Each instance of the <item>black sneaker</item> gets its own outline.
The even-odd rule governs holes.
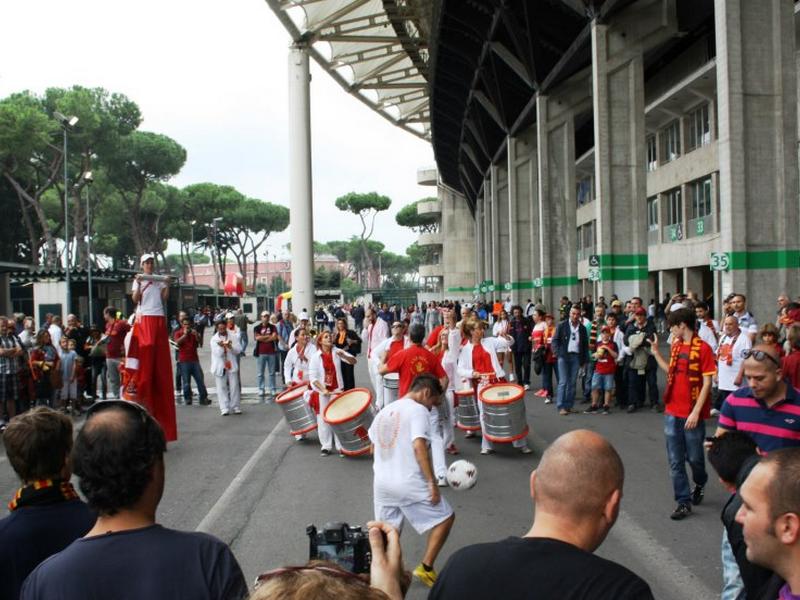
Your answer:
[[[610,407],[608,406],[603,406],[601,412],[601,414],[605,415],[609,415],[610,413]]]
[[[669,517],[673,520],[681,520],[685,518],[691,514],[691,506],[687,504],[680,503],[672,513]]]
[[[693,505],[698,505],[702,503],[704,496],[704,486],[697,484],[692,491],[691,500]]]
[[[637,409],[636,405],[632,404],[629,404],[626,409],[628,413],[632,413],[636,411]]]
[[[326,457],[330,455],[330,450],[323,448],[320,453],[321,458],[322,457]]]
[[[593,405],[583,411],[585,415],[586,414],[595,414],[599,412],[599,407]]]

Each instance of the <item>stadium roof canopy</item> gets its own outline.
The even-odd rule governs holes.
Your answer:
[[[290,34],[294,43],[307,45],[311,57],[348,92],[395,125],[423,139],[429,140],[430,120],[428,85],[428,29],[432,4],[431,0],[265,0]]]

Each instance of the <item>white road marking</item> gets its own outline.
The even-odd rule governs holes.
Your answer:
[[[624,510],[620,510],[618,519],[614,526],[609,533],[609,537],[615,537],[621,540],[623,544],[633,555],[638,556],[647,567],[651,567],[647,576],[638,574],[651,583],[655,578],[663,589],[674,589],[676,582],[680,582],[680,587],[684,597],[700,600],[711,600],[718,597],[719,593],[712,590],[695,576],[668,548],[660,543],[645,529],[636,523],[635,519]]]
[[[240,489],[247,480],[254,469],[280,432],[285,428],[285,421],[281,419],[238,473],[214,505],[196,528],[196,531],[211,533],[218,519],[224,515],[229,505],[238,494]]]

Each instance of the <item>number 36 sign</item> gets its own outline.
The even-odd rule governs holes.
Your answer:
[[[710,256],[710,269],[713,271],[728,271],[730,264],[730,259],[728,254],[724,252],[712,252]]]

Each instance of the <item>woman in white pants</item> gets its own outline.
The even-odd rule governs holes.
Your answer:
[[[477,397],[486,385],[504,380],[505,374],[497,358],[496,343],[495,338],[483,338],[486,324],[481,320],[467,321],[463,326],[464,334],[469,335],[470,341],[462,347],[458,360],[457,371],[457,376],[474,382]],[[492,442],[486,438],[482,403],[478,401],[482,437],[481,446],[481,454],[486,455],[495,453]],[[531,452],[528,446],[526,437],[512,442],[513,446],[526,454]]]
[[[217,393],[221,415],[226,416],[232,413],[236,415],[241,414],[240,401],[240,387],[238,375],[239,366],[237,357],[241,350],[240,342],[236,333],[229,331],[225,322],[220,320],[217,324],[217,330],[211,340],[211,374],[215,377]]]
[[[318,428],[318,434],[321,446],[321,456],[328,456],[334,444],[342,457],[340,442],[329,424],[324,421],[323,415],[333,395],[342,391],[343,381],[341,370],[341,360],[354,365],[357,359],[340,349],[334,348],[330,331],[324,331],[318,335],[317,340],[318,351],[311,358],[309,368],[309,379],[313,390],[319,394],[319,412],[317,416]]]
[[[450,343],[451,331],[445,328],[440,331],[436,345],[430,351],[440,360],[448,378],[448,386],[445,392],[445,399],[441,404],[430,412],[432,436],[431,443],[431,452],[434,471],[440,486],[446,486],[446,467],[445,452],[455,455],[459,453],[454,443],[455,412],[454,401],[454,392],[456,384],[456,370],[460,336],[459,329],[452,329],[458,336],[455,349],[451,348]]]

